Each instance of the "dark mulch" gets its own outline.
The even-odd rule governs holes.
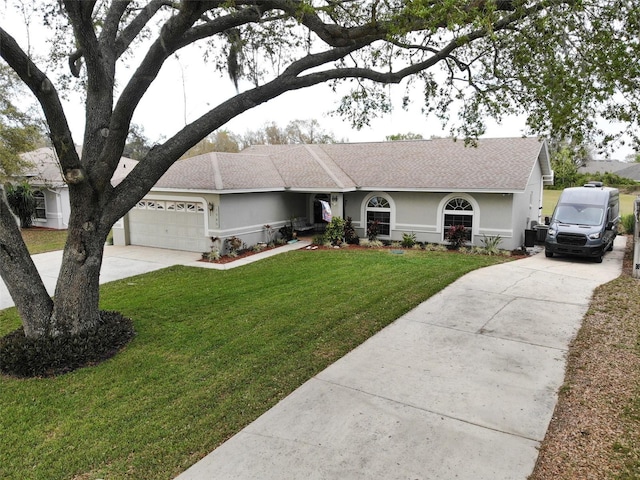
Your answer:
[[[80,368],[100,363],[112,357],[128,344],[135,335],[132,321],[117,312],[103,311],[99,314],[101,320],[95,332],[69,336],[48,337],[37,339],[26,338],[22,327],[0,338],[0,373],[16,377],[51,377],[67,373]]]

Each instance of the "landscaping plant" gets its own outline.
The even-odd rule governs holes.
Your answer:
[[[459,250],[467,241],[467,229],[462,225],[454,225],[449,228],[446,235],[446,239],[449,243],[450,248],[454,250]]]

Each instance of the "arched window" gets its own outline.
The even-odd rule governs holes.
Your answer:
[[[33,195],[35,202],[35,210],[34,217],[37,219],[46,219],[46,207],[45,196],[43,192],[39,190],[33,191]]]
[[[366,207],[366,221],[367,227],[374,221],[378,221],[378,234],[384,236],[390,236],[391,216],[391,206],[388,200],[381,196],[373,196],[368,201]]]
[[[448,201],[444,209],[444,230],[443,234],[445,239],[447,238],[447,234],[450,227],[460,225],[464,226],[466,230],[467,241],[471,241],[472,237],[473,223],[473,207],[470,202],[463,198],[453,198]]]

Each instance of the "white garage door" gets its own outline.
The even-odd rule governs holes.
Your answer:
[[[204,205],[199,202],[152,200],[141,200],[130,212],[129,217],[130,243],[134,245],[138,245],[197,252],[204,252],[210,249],[210,241],[205,235],[205,224],[204,220],[205,210]]]

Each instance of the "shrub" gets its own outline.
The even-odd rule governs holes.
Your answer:
[[[23,228],[28,228],[32,226],[32,217],[34,216],[36,209],[36,204],[32,189],[28,183],[25,182],[18,185],[6,184],[5,189],[7,201],[14,214],[19,217],[21,226]]]
[[[416,243],[416,234],[414,233],[403,233],[403,239],[402,237],[401,245],[405,248],[412,248]]]
[[[502,240],[499,235],[495,236],[491,236],[487,237],[488,236],[483,235],[482,241],[483,245],[483,253],[490,255],[497,255],[501,253],[499,246]]]
[[[23,328],[16,330],[0,339],[0,372],[19,377],[46,377],[60,375],[87,366],[101,362],[113,356],[125,346],[135,335],[132,321],[117,312],[101,311],[100,320],[95,332],[71,336],[49,337],[34,339],[25,338]]]
[[[448,249],[445,245],[437,243],[427,243],[423,246],[426,251],[439,252],[445,251]]]
[[[320,246],[324,245],[326,242],[325,235],[323,234],[317,234],[315,235],[314,235],[312,240],[312,244]]]
[[[325,232],[325,239],[333,245],[340,245],[344,240],[344,229],[345,221],[340,217],[334,216],[331,221],[327,226]]]
[[[349,215],[346,220],[344,227],[344,239],[346,243],[351,244],[355,244],[355,245],[359,244],[359,237],[356,232],[352,224],[352,219]]]
[[[367,236],[370,242],[371,241],[376,241],[379,231],[379,221],[375,220],[370,222],[369,221],[367,228]]]
[[[446,238],[449,243],[451,248],[455,250],[459,250],[467,241],[467,232],[466,228],[462,225],[454,225],[449,228],[447,233]]]
[[[293,239],[293,227],[290,223],[290,225],[285,225],[278,230],[284,241],[285,242],[287,242]]]
[[[624,229],[625,233],[629,234],[633,234],[634,233],[635,223],[635,218],[634,214],[626,214],[628,215],[623,215],[621,218],[621,224]]]
[[[384,246],[383,242],[378,240],[375,240],[363,239],[360,241],[360,245],[363,246],[371,248],[379,248]]]
[[[213,262],[219,260],[221,256],[219,249],[214,247],[210,252],[207,252],[203,254],[203,258],[211,262]]]
[[[236,256],[243,245],[243,243],[241,239],[235,236],[233,236],[226,239],[225,240],[225,244],[227,248],[229,251],[229,255],[232,256]]]

